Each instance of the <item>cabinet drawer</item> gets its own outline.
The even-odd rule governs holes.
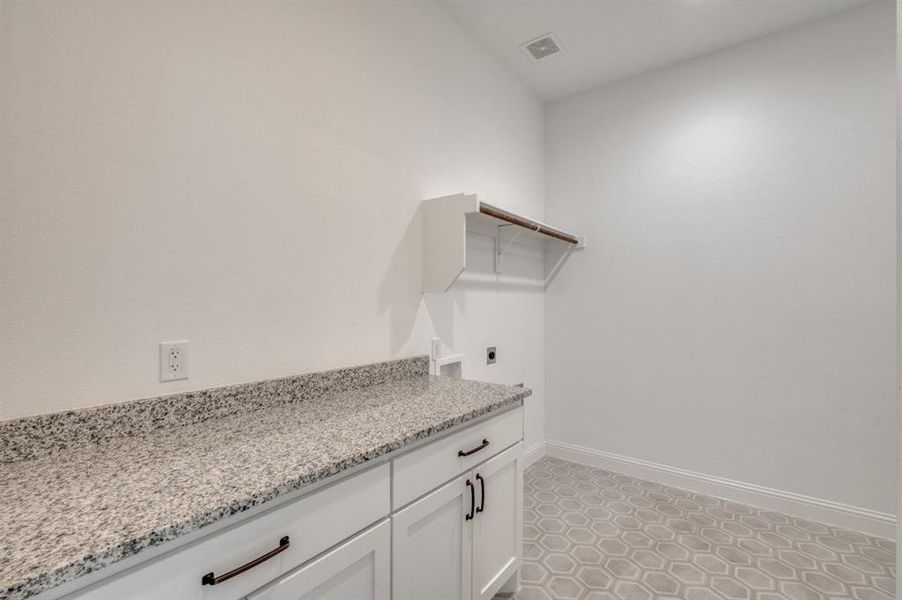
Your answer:
[[[391,587],[390,580],[391,525],[388,519],[352,539],[249,596],[247,600],[389,600]]]
[[[521,440],[523,436],[523,407],[518,408],[471,426],[438,441],[428,444],[393,461],[393,509],[398,509],[433,489]]]
[[[390,470],[388,464],[383,464],[300,498],[231,528],[214,534],[184,548],[178,549],[70,596],[78,600],[113,599],[157,600],[164,598],[211,600],[233,600],[261,587],[335,544],[388,515],[390,511]],[[288,548],[245,572],[216,585],[202,585],[202,577],[209,572],[219,576],[279,548],[283,536],[288,536],[290,544]]]

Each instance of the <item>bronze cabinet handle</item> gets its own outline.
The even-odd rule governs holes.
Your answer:
[[[475,513],[475,487],[471,481],[467,478],[466,483],[470,490],[471,502],[471,506],[469,514],[465,515],[465,520],[473,520]]]
[[[483,512],[485,505],[485,480],[481,475],[477,473],[476,480],[480,482],[481,486],[481,497],[480,506],[474,511],[477,513]]]
[[[466,452],[462,451],[458,451],[458,457],[466,457],[471,455],[489,446],[489,442],[487,439],[483,439],[482,443],[478,446]]]
[[[202,585],[216,585],[243,573],[264,562],[290,548],[289,536],[285,536],[281,538],[278,547],[259,557],[224,574],[217,577],[213,572],[209,572],[202,577]]]

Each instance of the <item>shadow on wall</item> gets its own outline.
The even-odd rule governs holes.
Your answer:
[[[508,226],[496,227],[468,221],[467,240],[467,267],[452,287],[452,291],[542,292],[549,286],[575,249],[568,243],[538,235],[527,230]],[[502,253],[496,266],[496,253],[500,247]]]
[[[572,253],[581,251],[584,248],[574,248],[568,243],[555,240],[551,240],[546,244],[545,257],[545,270],[544,289],[551,285],[563,266],[568,260]]]
[[[466,296],[462,294],[449,293],[428,293],[423,296],[427,310],[435,332],[435,336],[441,339],[444,344],[451,348],[458,348],[455,337],[454,316],[456,311],[465,316],[467,301]]]
[[[422,235],[419,204],[416,209],[391,257],[388,268],[379,287],[379,314],[389,313],[390,339],[390,353],[395,356],[409,340],[416,320],[419,308],[422,288],[421,279],[421,235]]]

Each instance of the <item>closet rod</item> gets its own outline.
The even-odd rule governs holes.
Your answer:
[[[580,244],[577,237],[539,222],[509,212],[486,203],[479,202],[479,212],[486,215],[529,229],[538,233],[564,241],[576,245]]]

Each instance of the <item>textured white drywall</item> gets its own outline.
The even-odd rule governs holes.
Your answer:
[[[895,512],[895,210],[894,4],[886,1],[552,104],[547,111],[547,219],[589,234],[590,249],[574,256],[546,293],[547,438],[626,456],[889,513]]]
[[[420,260],[417,208],[421,199],[467,191],[512,209],[543,217],[543,115],[541,105],[439,7],[429,2],[200,3],[110,2],[3,3],[0,7],[0,120],[0,187],[0,419],[427,353],[434,328],[449,331],[444,315],[430,314],[419,294]],[[493,333],[478,339],[505,349],[498,367],[472,372],[481,378],[535,386],[537,400],[527,407],[533,437],[541,432],[542,362],[542,297],[506,291],[459,293],[466,306],[455,314],[456,327]],[[191,378],[185,382],[158,383],[158,341],[190,339]]]

